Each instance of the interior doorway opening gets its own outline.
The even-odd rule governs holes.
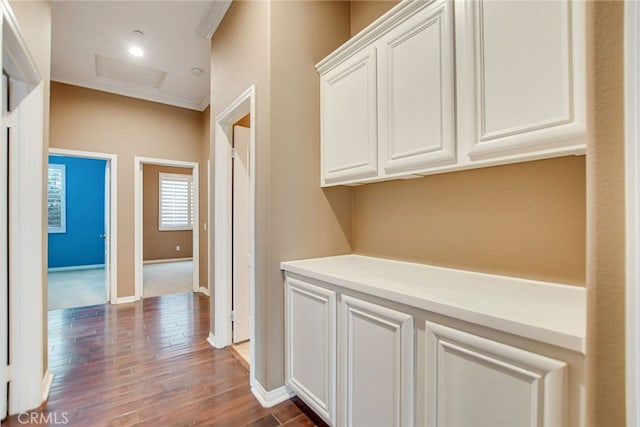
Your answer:
[[[49,154],[47,183],[48,251],[48,309],[53,310],[89,306],[112,301],[115,288],[112,261],[116,259],[114,253],[117,249],[112,242],[114,223],[111,206],[116,187],[112,184],[114,155],[109,155],[65,150],[51,149]]]
[[[199,272],[199,164],[195,162],[139,157],[135,157],[135,181],[134,185],[135,199],[135,300],[145,297],[190,291],[200,292]]]

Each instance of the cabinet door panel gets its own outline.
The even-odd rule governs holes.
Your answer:
[[[514,154],[528,154],[533,151],[558,149],[571,144],[583,145],[586,132],[585,88],[584,19],[581,2],[565,0],[535,2],[531,0],[504,2],[480,0],[466,4],[469,16],[463,28],[468,34],[467,46],[460,50],[468,56],[462,61],[470,70],[461,70],[457,79],[475,81],[474,88],[461,103],[475,105],[472,114],[458,113],[468,117],[476,117],[469,153],[472,160]]]
[[[340,401],[344,402],[343,425],[348,426],[396,426],[413,425],[413,320],[412,316],[351,297],[342,295],[342,318],[341,329],[343,345],[341,367],[344,395]]]
[[[566,363],[431,322],[426,321],[426,415],[427,425],[435,426],[446,425],[534,426],[552,426],[565,425],[563,410],[565,399]]]
[[[453,1],[446,1],[428,8],[408,20],[381,40],[379,59],[380,132],[379,136],[382,164],[386,174],[418,170],[454,162],[455,158],[454,83],[453,44]]]
[[[321,135],[323,185],[337,184],[375,176],[377,172],[377,146],[376,51],[374,47],[369,47],[322,76],[321,88],[322,92]]]
[[[317,413],[329,423],[335,426],[336,353],[336,292],[292,278],[286,278],[286,384]]]

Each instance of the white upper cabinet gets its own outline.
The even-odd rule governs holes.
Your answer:
[[[497,1],[493,0],[404,0],[315,66],[321,77],[322,186],[356,184],[584,153],[587,139],[586,62],[584,2],[579,0],[538,1],[534,0]]]
[[[585,31],[584,2],[563,0],[549,1],[490,1],[478,0],[459,3],[458,47],[459,117],[466,117],[460,124],[460,141],[466,142],[466,151],[471,161],[512,156],[547,157],[584,152],[586,131],[585,66]],[[465,86],[463,82],[474,83]]]
[[[439,3],[420,12],[382,37],[378,45],[379,138],[381,173],[385,175],[409,172],[455,162],[454,73],[453,50],[453,0]]]
[[[377,134],[376,89],[376,51],[374,47],[369,47],[335,67],[321,78],[322,90],[321,98],[322,106],[322,169],[323,185],[374,177],[377,173]]]

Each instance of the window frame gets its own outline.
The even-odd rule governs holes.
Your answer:
[[[176,173],[158,172],[158,231],[162,232],[171,231],[193,231],[195,215],[195,208],[193,175],[189,174]],[[162,188],[163,178],[172,178],[175,180],[187,181],[188,185],[189,196],[188,199],[188,225],[164,225],[163,222],[162,208],[163,200]]]
[[[47,215],[48,233],[55,234],[59,234],[66,233],[66,176],[66,164],[61,164],[49,163],[47,173]],[[53,226],[49,225],[49,169],[56,169],[60,171],[62,184],[60,195],[60,226]]]

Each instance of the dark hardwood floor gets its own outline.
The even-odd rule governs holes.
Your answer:
[[[184,426],[195,425],[218,426],[306,426],[324,424],[300,400],[295,398],[268,409],[262,408],[250,391],[248,372],[227,349],[216,350],[207,343],[209,328],[209,297],[189,293],[150,298],[135,303],[119,305],[103,305],[49,312],[49,371],[55,375],[49,399],[41,408],[26,414],[12,416],[2,423],[2,427],[33,425],[106,426]]]

